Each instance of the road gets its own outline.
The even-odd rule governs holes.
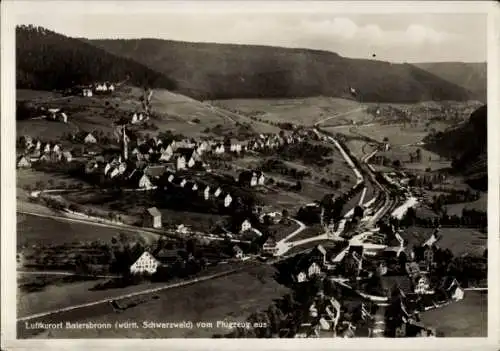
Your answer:
[[[337,114],[323,119],[316,122],[315,123],[314,125],[315,127],[329,120],[334,118],[343,117],[359,111],[366,110],[366,108],[362,107],[360,107],[346,112]]]

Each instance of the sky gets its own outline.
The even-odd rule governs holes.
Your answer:
[[[414,13],[374,14],[317,12],[276,12],[246,13],[240,10],[232,13],[191,11],[172,11],[132,13],[124,11],[118,11],[105,14],[94,11],[66,11],[63,16],[55,11],[45,11],[41,8],[37,10],[24,11],[16,16],[16,23],[40,25],[46,28],[71,37],[102,38],[156,38],[182,41],[264,45],[317,49],[331,51],[346,57],[372,59],[374,53],[379,60],[395,62],[437,62],[444,61],[485,62],[487,55],[486,18],[485,14],[458,13],[454,14]]]

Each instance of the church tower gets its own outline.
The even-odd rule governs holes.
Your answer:
[[[128,159],[128,138],[126,134],[126,131],[125,124],[122,128],[122,155],[124,160],[127,161]]]

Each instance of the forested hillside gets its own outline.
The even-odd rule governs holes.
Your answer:
[[[473,98],[486,103],[487,97],[487,66],[486,62],[471,63],[457,62],[438,62],[434,63],[417,63],[416,66],[429,72],[447,81],[451,82],[471,91]]]
[[[487,105],[484,105],[472,113],[468,122],[452,130],[443,133],[439,133],[434,136],[427,138],[427,147],[433,151],[446,156],[453,158],[452,166],[455,171],[469,178],[470,183],[475,187],[482,189],[487,189]]]
[[[349,97],[364,101],[397,102],[412,102],[428,100],[469,100],[469,91],[410,64],[395,64],[380,61],[344,58],[335,53],[316,50],[279,48],[281,47],[180,42],[154,39],[138,39],[136,40],[92,40],[88,42],[116,55],[132,59],[175,80],[177,84],[177,92],[200,99],[263,98],[298,97],[318,96]],[[354,98],[350,93],[351,86],[357,93]]]
[[[28,26],[18,26],[16,30],[16,60],[17,88],[35,89],[42,90],[64,89],[74,85],[95,83],[97,81],[105,81],[120,82],[128,79],[131,84],[141,86],[146,85],[171,89],[175,88],[174,82],[163,75],[129,59],[119,57],[80,40],[70,38],[40,27]]]

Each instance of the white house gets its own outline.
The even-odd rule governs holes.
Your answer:
[[[47,143],[44,148],[43,152],[45,153],[49,153],[51,151],[51,147],[50,143]]]
[[[249,220],[247,219],[243,221],[241,225],[241,229],[240,232],[244,232],[250,229],[252,226]]]
[[[262,247],[262,250],[266,253],[274,255],[278,252],[278,249],[276,243],[272,237],[269,237]]]
[[[118,168],[114,168],[109,172],[109,176],[111,179],[119,175],[120,173],[119,169]]]
[[[139,182],[138,187],[144,189],[149,189],[153,188],[153,186],[149,178],[149,177],[146,176],[148,175],[144,175],[140,178]]]
[[[35,150],[40,150],[41,148],[41,144],[42,144],[40,140],[38,140],[35,147]]]
[[[321,269],[317,263],[313,262],[308,269],[308,276],[309,278],[313,276],[321,274]]]
[[[149,253],[150,252],[145,251],[130,267],[130,272],[133,274],[154,274],[159,266],[160,266],[160,262]]]
[[[227,194],[225,198],[224,199],[224,205],[225,207],[229,207],[232,202],[232,198],[230,194]]]
[[[219,187],[219,189],[218,187],[214,193],[214,197],[217,197],[215,198],[219,197],[220,193],[221,195],[222,189]]]
[[[172,183],[175,178],[176,177],[172,174],[170,174],[167,179],[168,181],[168,182]]]
[[[239,259],[243,259],[244,258],[244,254],[243,250],[238,246],[236,244],[233,248],[233,250],[235,253],[235,257]]]
[[[188,162],[187,165],[190,169],[191,168],[195,165],[195,159],[192,157],[191,157]]]
[[[301,283],[307,281],[307,276],[304,272],[300,272],[297,276],[297,282]]]
[[[255,173],[253,173],[250,183],[250,186],[253,187],[257,185],[258,181],[257,174]]]
[[[211,187],[207,186],[206,187],[204,190],[204,199],[207,200],[210,198],[210,188]]]
[[[181,183],[180,184],[179,183],[180,187],[184,187],[185,186],[187,182],[186,179],[182,179]]]
[[[194,191],[198,190],[198,186],[195,182],[192,187],[192,191]]]
[[[88,133],[86,137],[84,138],[84,142],[89,144],[90,143],[92,144],[97,142],[96,138],[91,134],[93,133]]]
[[[260,173],[260,176],[259,176],[257,181],[258,185],[262,185],[260,186],[264,185],[265,179],[264,174],[262,173]]]
[[[181,170],[186,169],[186,161],[184,157],[185,156],[179,156],[177,159],[176,164],[176,168],[177,170]]]
[[[27,157],[23,156],[18,160],[17,166],[20,168],[29,168],[31,166],[31,162],[30,161]]]
[[[103,173],[104,171],[104,175],[108,175],[106,174],[110,171],[111,167],[110,163],[107,163],[105,167],[104,168]]]
[[[216,153],[214,154],[223,154],[225,151],[224,145],[222,144],[218,144],[215,148],[214,152]]]
[[[93,95],[92,90],[87,88],[83,88],[85,89],[82,89],[82,95],[85,97],[92,97]]]

